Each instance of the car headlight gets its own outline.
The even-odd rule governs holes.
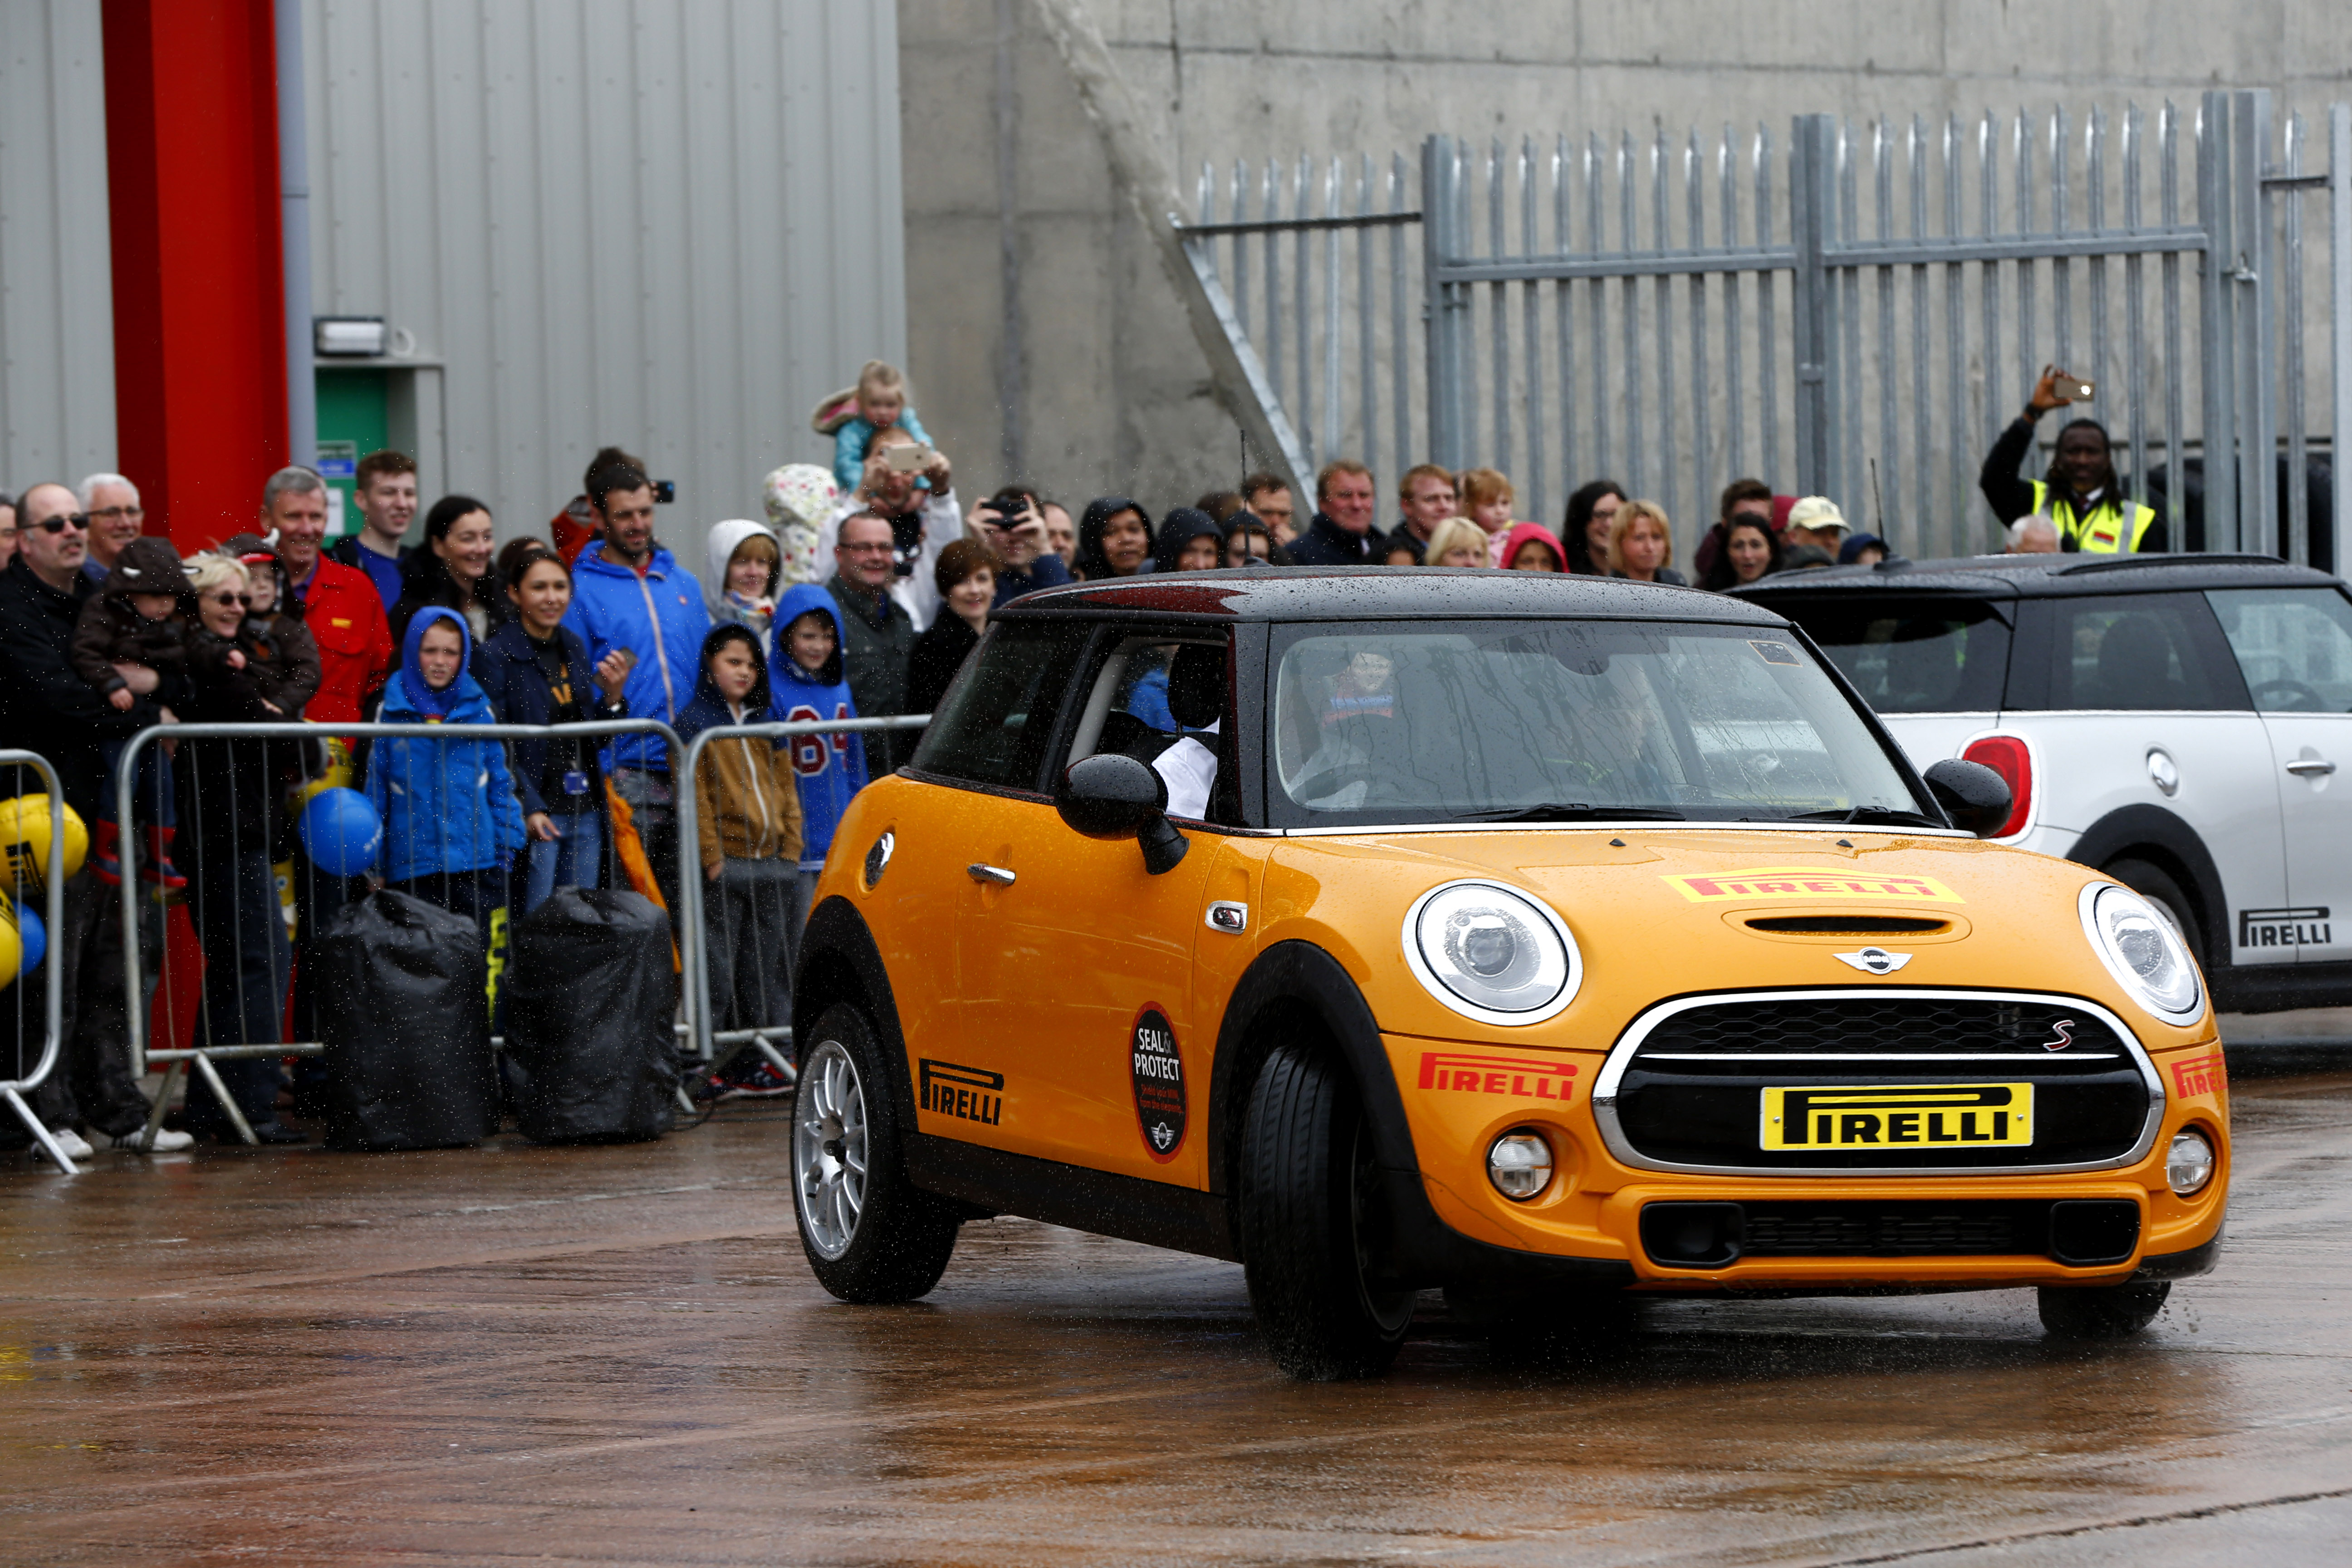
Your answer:
[[[2170,921],[2138,894],[2115,884],[2094,884],[2084,888],[2081,901],[2082,920],[2093,947],[2116,979],[2141,1005],[2165,1021],[2177,1024],[2190,1021],[2201,1011],[2204,996],[2194,963]]]
[[[1573,999],[1581,979],[1580,956],[1564,921],[1541,902],[1499,883],[1467,880],[1445,884],[1421,896],[1407,913],[1402,941],[1409,966],[1426,989],[1447,1007],[1479,1021],[1515,1026],[1533,1024],[1558,1015]]]

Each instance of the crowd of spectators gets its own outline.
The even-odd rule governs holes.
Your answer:
[[[699,854],[714,916],[713,996],[726,1024],[773,1022],[793,940],[840,815],[857,790],[913,755],[915,731],[709,745],[706,777],[680,781],[665,742],[644,733],[502,742],[384,739],[373,747],[192,740],[139,748],[132,822],[117,822],[114,773],[134,733],[187,721],[556,724],[657,718],[680,735],[765,719],[811,722],[933,710],[1000,605],[1073,581],[1255,566],[1404,566],[1548,572],[1729,591],[1775,574],[1883,559],[1885,542],[1852,529],[1834,503],[1743,478],[1726,487],[1685,573],[1675,564],[1675,521],[1607,478],[1579,486],[1555,528],[1517,515],[1517,489],[1504,472],[1415,464],[1400,476],[1385,527],[1378,477],[1346,458],[1324,465],[1305,513],[1288,478],[1261,471],[1158,518],[1135,497],[1106,494],[1074,508],[1018,478],[967,508],[895,368],[876,361],[812,416],[835,444],[832,464],[786,464],[761,481],[764,518],[719,520],[690,552],[658,538],[666,495],[644,462],[616,447],[600,450],[544,534],[507,541],[483,501],[454,492],[423,509],[413,459],[379,450],[356,464],[357,532],[327,544],[327,481],[299,465],[265,478],[252,528],[186,559],[148,530],[135,481],[114,472],[0,496],[0,733],[52,762],[93,843],[49,946],[65,986],[65,1064],[37,1092],[37,1110],[73,1153],[89,1135],[126,1146],[143,1132],[151,1108],[130,1071],[117,888],[129,877],[188,904],[205,962],[198,1042],[266,1045],[309,1027],[299,942],[371,886],[392,886],[478,921],[487,944],[562,887],[628,886],[678,909],[680,793],[697,790]],[[2080,420],[2063,432],[2048,485],[2015,478],[2035,416],[2055,404],[2050,377],[1988,462],[1985,482],[2014,552],[2093,547],[2098,529],[2147,528],[2144,510],[2122,511],[2103,430]],[[300,851],[290,826],[305,799],[329,780],[362,789],[383,817],[383,850],[364,879],[297,866],[289,921],[278,889]],[[221,1064],[221,1079],[257,1137],[286,1142],[278,1064],[253,1057]],[[158,1148],[231,1131],[226,1110],[204,1091]],[[36,1056],[19,986],[13,1060]],[[740,936],[769,931],[764,957]]]

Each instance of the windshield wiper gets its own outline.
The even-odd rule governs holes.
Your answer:
[[[1945,827],[1946,823],[1912,811],[1872,805],[1859,805],[1846,810],[1828,810],[1800,814],[1778,820],[1797,821],[1817,821],[1843,824],[1874,823],[1927,827]]]
[[[1595,805],[1584,804],[1547,803],[1528,805],[1461,814],[1465,820],[1494,821],[1608,820],[1686,820],[1685,813],[1670,808],[1622,805]]]

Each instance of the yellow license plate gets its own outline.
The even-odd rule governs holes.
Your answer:
[[[2024,1147],[2032,1143],[2032,1084],[1995,1084],[1789,1088],[1772,1087],[1762,1089],[1761,1146],[1768,1151],[1821,1151],[1965,1149],[1972,1146]]]

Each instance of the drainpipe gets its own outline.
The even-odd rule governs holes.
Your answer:
[[[276,80],[277,84],[289,460],[309,466],[317,462],[317,425],[307,149],[300,0],[274,0]]]

